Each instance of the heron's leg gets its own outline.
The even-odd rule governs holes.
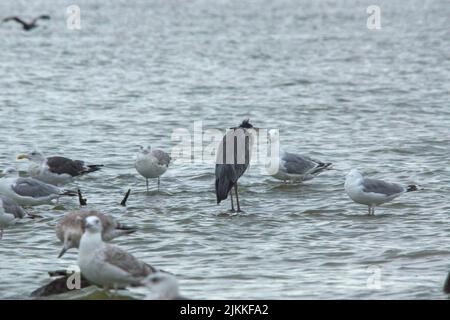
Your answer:
[[[0,229],[0,241],[2,239],[3,235],[3,229]]]
[[[371,207],[369,204],[368,209],[368,215],[371,215]]]
[[[158,192],[160,188],[160,177],[158,177]]]
[[[148,178],[146,178],[146,185],[147,193],[149,191],[149,187]]]
[[[232,188],[229,193],[231,201],[231,212],[235,212],[233,200],[233,193]]]
[[[237,181],[234,186],[236,196],[237,208],[237,212],[241,212],[239,200],[238,193],[238,188]]]

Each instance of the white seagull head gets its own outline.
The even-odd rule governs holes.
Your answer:
[[[64,242],[63,247],[61,251],[58,256],[58,258],[61,258],[69,249],[74,248],[78,248],[79,246],[81,235],[79,229],[73,228],[69,228],[65,231],[64,236]]]
[[[102,229],[102,226],[100,221],[98,217],[94,216],[87,216],[84,221],[83,228],[85,232],[96,233],[101,233]]]
[[[347,174],[346,179],[346,180],[351,181],[359,180],[362,179],[362,175],[361,174],[357,169],[353,169]]]
[[[179,296],[179,291],[178,282],[176,278],[172,275],[167,273],[161,272],[151,273],[146,279],[142,280],[146,287],[150,289],[151,293],[146,297],[147,299],[162,300],[168,300],[177,299]]]
[[[21,154],[17,156],[17,160],[26,159],[36,163],[40,163],[45,160],[45,157],[42,152],[39,151],[35,149],[30,152],[26,154]]]
[[[151,146],[149,145],[145,147],[141,145],[139,145],[139,153],[145,154],[149,154],[151,151]]]

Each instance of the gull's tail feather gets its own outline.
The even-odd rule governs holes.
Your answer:
[[[333,164],[331,163],[320,163],[318,166],[311,171],[311,174],[318,174],[323,171],[326,170],[330,169],[330,166]]]
[[[417,185],[408,185],[406,191],[407,192],[417,191],[419,190]]]
[[[117,230],[123,231],[123,234],[129,234],[133,233],[137,231],[137,227],[127,225],[119,223],[118,222],[116,229]]]
[[[105,165],[86,165],[86,169],[83,172],[83,174],[94,172],[99,170]]]
[[[120,205],[125,207],[126,205],[126,203],[131,192],[131,189],[128,189],[123,199],[120,204]]]
[[[60,195],[61,196],[74,196],[78,197],[78,193],[77,191],[67,190],[63,190],[62,194],[61,192]]]

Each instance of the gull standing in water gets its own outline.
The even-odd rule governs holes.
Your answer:
[[[101,234],[102,232],[102,225],[99,218],[95,216],[90,216],[85,218],[84,223],[84,232],[79,245],[78,264],[84,277],[90,282],[107,289],[112,288],[116,289],[125,287],[131,285],[142,285],[142,281],[149,275],[158,271],[158,270],[147,264],[135,258],[134,256],[118,247],[103,242]]]
[[[74,160],[64,157],[59,156],[45,157],[41,152],[34,150],[26,154],[21,154],[17,156],[17,160],[26,159],[30,160],[28,172],[30,176],[34,178],[50,184],[57,185],[64,184],[71,181],[75,177],[100,170],[103,165],[85,165],[85,162],[80,160]]]
[[[137,152],[135,160],[135,167],[137,171],[141,175],[146,178],[146,182],[147,192],[149,191],[149,187],[148,178],[158,178],[158,191],[160,186],[160,176],[164,174],[167,171],[171,158],[169,154],[161,150],[157,149],[152,150],[150,146],[144,147],[140,145],[140,150]]]
[[[326,170],[330,170],[332,163],[325,163],[302,155],[286,152],[279,146],[278,155],[278,159],[270,159],[270,173],[274,178],[285,181],[287,180],[294,181],[305,181],[313,179],[316,176]],[[274,148],[280,144],[279,130],[270,129],[269,132],[269,139],[270,145]]]
[[[34,216],[28,213],[16,202],[10,198],[0,195],[1,204],[0,206],[3,208],[4,212],[8,213],[13,214],[15,218],[20,219],[24,218],[27,214],[31,217],[35,217]]]
[[[179,292],[178,282],[174,275],[162,272],[157,272],[150,275],[143,280],[143,284],[152,291],[146,296],[145,300],[185,300],[186,298],[180,295]]]
[[[55,228],[57,238],[63,243],[63,247],[58,257],[59,258],[63,256],[65,252],[72,248],[78,248],[82,234],[83,236],[82,221],[89,216],[96,216],[101,221],[102,227],[102,237],[103,241],[109,241],[120,236],[134,233],[137,229],[120,223],[110,216],[107,215],[95,210],[78,210],[70,212],[58,221]]]
[[[357,169],[352,169],[347,175],[345,183],[345,189],[349,197],[355,202],[367,205],[369,215],[374,215],[375,207],[392,200],[396,198],[404,193],[418,190],[417,185],[411,185],[405,186],[395,183],[391,183],[380,180],[364,178]]]
[[[11,224],[15,223],[16,219],[21,219],[27,216],[31,218],[35,218],[36,216],[28,213],[16,202],[10,198],[6,196],[0,194],[0,240],[3,234],[3,229]],[[4,172],[14,171],[14,168],[7,168]]]
[[[57,199],[61,196],[77,196],[76,192],[64,190],[50,184],[45,183],[35,179],[27,177],[19,177],[17,170],[14,168],[8,168],[3,171],[5,176],[0,179],[0,194],[17,202],[17,204],[25,206],[33,206],[43,204],[50,204],[52,200]]]
[[[217,202],[217,204],[226,199],[230,194],[231,204],[231,212],[235,212],[233,201],[232,188],[234,187],[237,205],[237,212],[241,212],[238,193],[238,180],[244,173],[247,169],[251,159],[251,155],[254,142],[254,133],[257,129],[250,124],[249,119],[242,122],[238,127],[230,128],[231,130],[227,132],[218,148],[215,171],[215,187]]]

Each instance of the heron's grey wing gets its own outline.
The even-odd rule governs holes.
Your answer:
[[[282,158],[283,163],[285,168],[286,168],[287,173],[294,174],[305,174],[312,169],[313,169],[319,165],[320,164],[311,159],[307,157],[291,153],[285,153]]]
[[[3,205],[4,211],[7,213],[13,214],[15,217],[16,218],[22,218],[27,214],[25,210],[18,204],[13,200],[9,198],[5,197],[1,197],[1,198]]]
[[[159,150],[155,149],[157,150],[152,150],[152,155],[156,158],[158,159],[158,164],[168,166],[170,162],[171,158],[168,153],[165,152],[161,150]]]
[[[68,158],[57,156],[47,158],[47,164],[51,172],[58,174],[68,174],[72,176],[77,176],[82,174],[85,170],[84,166],[84,162],[79,160],[72,160]]]
[[[144,277],[152,273],[153,269],[143,262],[138,260],[134,256],[123,250],[117,247],[111,245],[105,244],[103,252],[104,261],[130,274],[135,277]]]
[[[362,184],[364,193],[365,192],[370,192],[382,194],[389,196],[401,193],[405,191],[404,187],[398,184],[385,182],[385,181],[373,179],[364,179]]]
[[[30,178],[18,178],[12,188],[16,193],[22,196],[31,197],[36,198],[49,196],[53,194],[59,194],[60,190],[56,187],[48,184],[43,183],[37,180]]]

